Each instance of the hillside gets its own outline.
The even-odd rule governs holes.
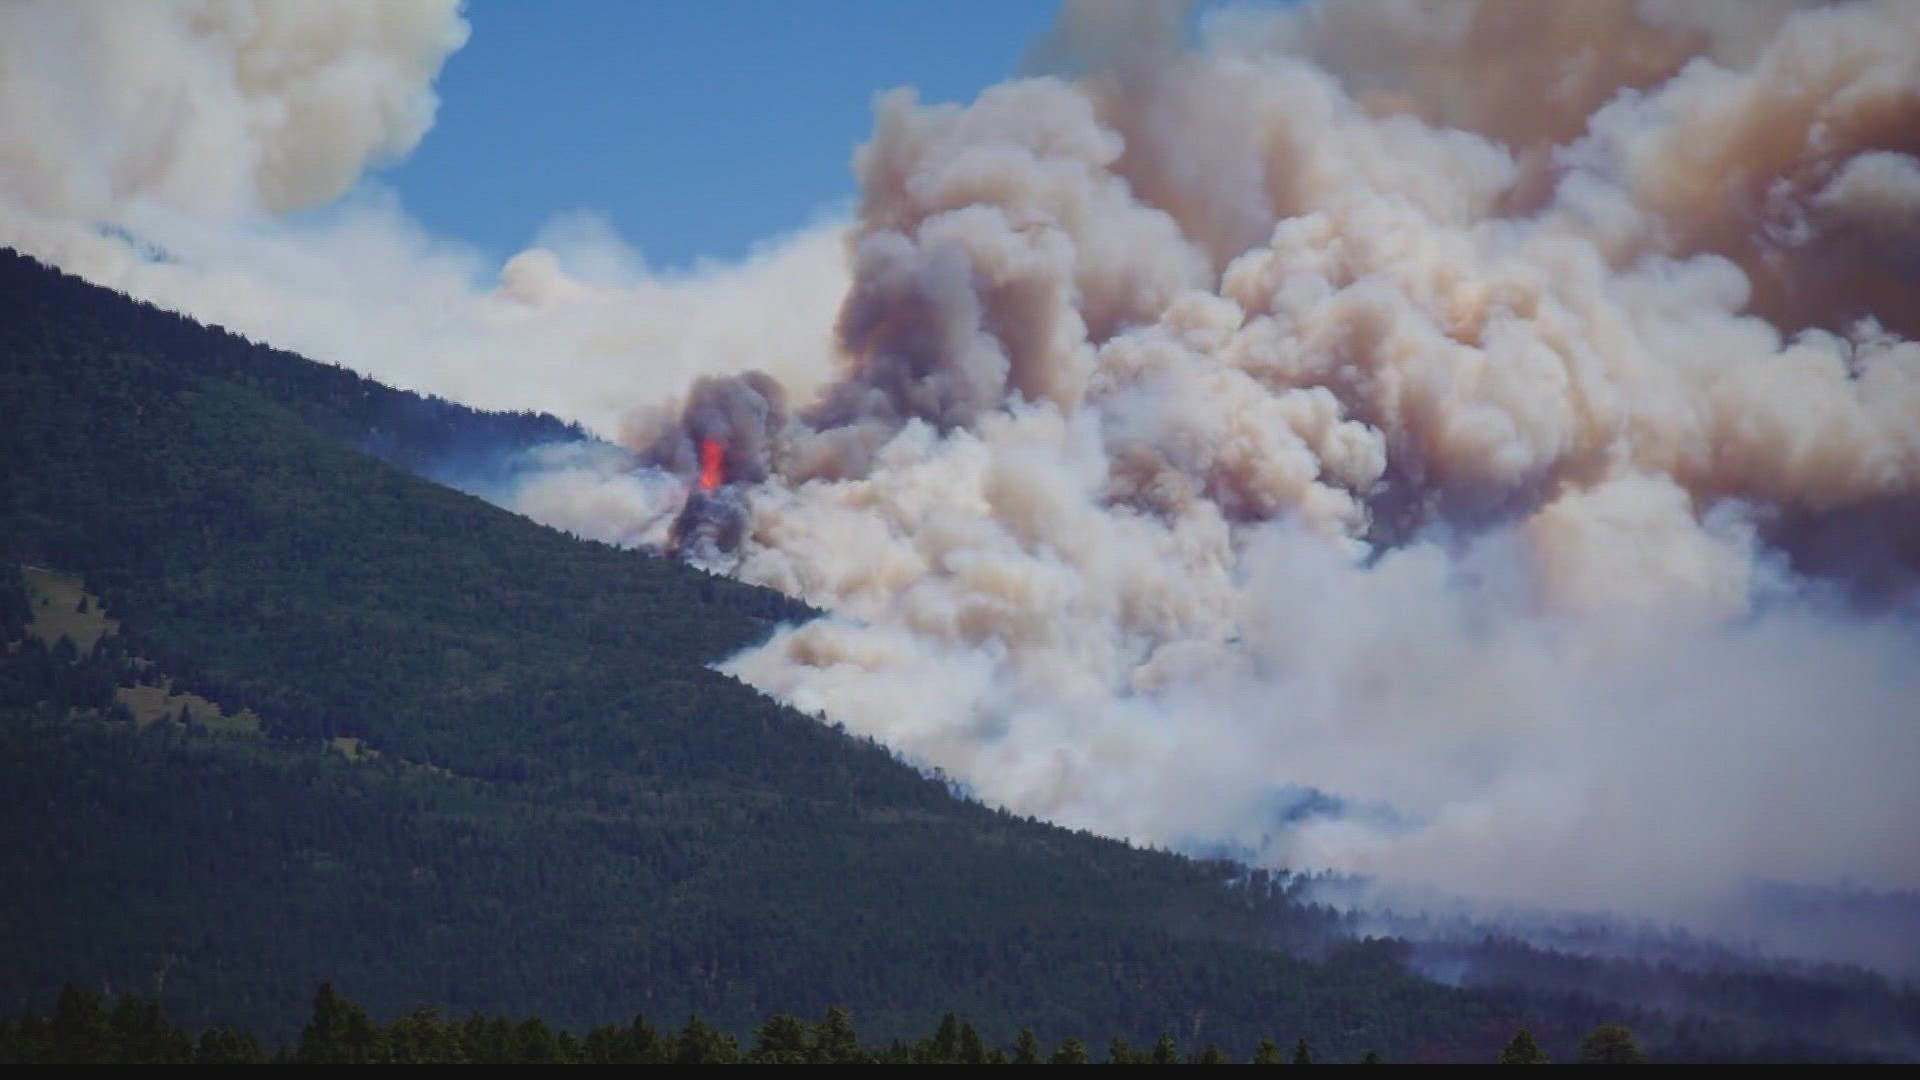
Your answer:
[[[1492,1056],[1520,1024],[1531,1024],[1558,1057],[1592,1024],[1616,1019],[1722,1050],[1747,1037],[1740,1017],[1679,1027],[1638,1004],[1445,987],[1412,974],[1401,942],[1348,942],[1334,913],[1298,903],[1289,879],[1152,852],[998,813],[962,799],[872,745],[781,706],[706,666],[806,610],[786,598],[634,552],[577,540],[409,474],[453,454],[570,434],[552,419],[490,417],[390,390],[96,289],[10,252],[0,255],[1,575],[7,643],[0,701],[0,810],[13,841],[0,856],[0,1009],[47,1002],[65,980],[152,993],[179,1022],[240,1024],[284,1040],[307,1015],[312,987],[328,979],[381,1016],[427,1001],[449,1011],[536,1013],[575,1029],[633,1016],[702,1016],[742,1034],[771,1011],[812,1016],[841,1003],[873,1039],[920,1033],[949,1008],[996,1034],[1029,1023],[1044,1042],[1099,1033],[1239,1046],[1311,1035],[1325,1059]],[[70,583],[113,621],[84,653],[37,617],[30,575]],[[250,725],[134,723],[128,696],[144,687],[171,707],[188,695]],[[1912,1003],[1877,983],[1845,999],[1876,1017]]]
[[[875,1031],[923,1026],[927,1012],[953,1005],[981,1018],[1022,1015],[1053,1027],[1156,1028],[1196,1009],[1201,986],[1244,984],[1242,1017],[1214,1006],[1207,1026],[1304,1025],[1337,995],[1308,993],[1314,967],[1236,946],[1292,911],[1282,900],[1257,913],[1217,888],[1218,870],[1004,817],[963,801],[872,747],[780,707],[704,666],[800,610],[788,601],[668,562],[568,538],[345,448],[300,404],[305,386],[351,386],[338,375],[275,361],[290,378],[249,377],[246,358],[266,351],[9,257],[1,281],[8,486],[4,525],[9,561],[78,573],[119,622],[126,647],[205,698],[261,716],[265,740],[53,720],[6,726],[6,817],[21,843],[8,851],[9,1003],[24,1003],[74,976],[163,989],[170,1013],[283,1031],[303,1013],[308,986],[329,977],[381,1011],[428,999],[450,1008],[540,1010],[576,1026],[642,1009],[748,1023],[773,1007],[809,1012],[844,1001]],[[1380,1016],[1370,1039],[1404,1042],[1385,1026],[1449,1007],[1450,993],[1407,976],[1401,1017]],[[357,764],[317,748],[346,735],[381,755]]]

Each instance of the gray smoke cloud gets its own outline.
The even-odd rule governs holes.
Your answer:
[[[1511,903],[1593,908],[1704,923],[1756,879],[1920,886],[1920,851],[1905,834],[1920,801],[1909,764],[1920,745],[1920,638],[1910,581],[1920,468],[1920,346],[1912,342],[1920,9],[1897,2],[1831,6],[1484,3],[1334,5],[1223,13],[1191,48],[1165,5],[1071,4],[1032,60],[1070,73],[997,85],[963,108],[886,95],[856,165],[864,195],[848,241],[854,279],[838,314],[842,373],[792,414],[753,433],[746,534],[714,564],[832,611],[726,664],[754,685],[882,739],[1014,810],[1158,844],[1221,843],[1269,864],[1326,867]],[[1807,574],[1791,538],[1845,514],[1880,545]],[[1386,812],[1288,814],[1303,786]],[[1879,582],[1850,598],[1838,580]]]
[[[133,87],[215,87],[217,119],[314,81],[222,78],[233,34],[176,14],[155,17],[186,42],[139,64],[3,66],[7,238],[115,287],[392,380],[490,406],[549,408],[618,437],[635,457],[562,451],[513,503],[535,517],[600,539],[661,548],[694,531],[689,557],[830,611],[724,663],[728,672],[947,772],[990,803],[1146,843],[1230,848],[1261,864],[1329,868],[1501,904],[1604,908],[1713,929],[1755,879],[1920,888],[1912,763],[1920,752],[1920,306],[1920,6],[1893,0],[1833,4],[1445,1],[1212,10],[1194,36],[1171,4],[1069,2],[1020,77],[955,106],[897,91],[879,99],[852,220],[810,227],[733,267],[662,277],[592,218],[568,218],[497,272],[421,233],[391,204],[359,201],[317,227],[273,220],[417,139],[431,113],[431,73],[465,30],[449,5],[337,10],[421,33],[323,35],[393,82],[355,105],[347,137],[300,144],[340,164],[309,190],[274,178],[278,127],[218,126],[250,148],[213,183],[179,184],[197,128],[136,154],[138,116],[95,138],[38,104]],[[5,8],[9,32],[117,34],[91,4]],[[723,444],[725,485],[692,501],[703,439]],[[164,243],[164,262],[89,226],[105,218]],[[288,107],[304,126],[333,113]]]

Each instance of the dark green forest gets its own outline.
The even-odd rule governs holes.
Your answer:
[[[1492,1060],[1523,1026],[1559,1061],[1599,1024],[1628,1023],[1656,1058],[1909,1056],[1920,1040],[1920,995],[1874,975],[1619,970],[1490,939],[1502,978],[1462,988],[1418,976],[1410,942],[1354,937],[1351,918],[1306,901],[1304,879],[1138,848],[981,807],[875,745],[777,704],[707,665],[810,611],[790,599],[653,556],[574,539],[412,474],[581,434],[549,417],[488,415],[397,391],[141,304],[4,251],[0,267],[0,806],[11,842],[0,850],[0,1010],[23,1016],[69,981],[111,995],[129,990],[186,1025],[256,1031],[255,1046],[293,1044],[313,1010],[312,987],[331,979],[380,1016],[536,1015],[575,1031],[621,1016],[688,1017],[749,1047],[771,1013],[851,1009],[871,1050],[918,1038],[947,1009],[1000,1036],[1027,1027],[1051,1054],[1068,1036],[1102,1031],[1150,1048],[1163,1033],[1188,1049],[1305,1037],[1324,1060]],[[47,575],[70,581],[103,630],[88,644],[54,633]],[[1556,978],[1530,984],[1534,961]]]
[[[1149,1045],[1136,1046],[1116,1035],[1099,1052],[1075,1035],[1045,1047],[1031,1028],[1023,1028],[1003,1044],[983,1035],[973,1024],[947,1011],[929,1035],[880,1044],[863,1042],[851,1012],[835,1005],[813,1024],[785,1012],[769,1015],[744,1042],[692,1015],[681,1026],[657,1026],[641,1014],[628,1023],[596,1025],[580,1038],[537,1017],[473,1014],[451,1020],[430,1006],[416,1007],[381,1026],[329,984],[322,984],[298,1039],[269,1053],[255,1034],[224,1027],[206,1029],[198,1038],[168,1022],[159,1004],[139,994],[124,995],[108,1007],[98,995],[68,985],[61,990],[51,1017],[33,1012],[0,1021],[0,1064],[597,1064],[672,1065],[719,1064],[841,1065],[846,1064],[1315,1064],[1314,1044],[1300,1037],[1288,1048],[1263,1038],[1244,1060],[1211,1043],[1184,1053],[1177,1039],[1164,1031]],[[1578,1064],[1635,1064],[1649,1060],[1633,1031],[1620,1025],[1599,1025],[1580,1040]],[[1526,1029],[1520,1029],[1493,1062],[1500,1064],[1551,1064],[1551,1058]],[[1356,1063],[1384,1064],[1382,1056],[1369,1050]]]

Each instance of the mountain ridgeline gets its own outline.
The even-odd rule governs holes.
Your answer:
[[[1602,998],[1566,986],[1445,986],[1415,974],[1405,941],[1353,939],[1350,918],[1303,901],[1301,879],[1145,850],[980,807],[874,745],[782,706],[708,666],[809,610],[791,599],[651,556],[569,537],[414,475],[582,434],[550,417],[477,413],[249,342],[0,252],[0,635],[0,806],[12,841],[0,855],[0,1008],[20,1012],[69,982],[148,995],[184,1024],[237,1024],[284,1043],[300,1031],[312,986],[329,980],[382,1016],[413,1008],[534,1014],[579,1030],[620,1018],[699,1016],[743,1038],[773,1010],[812,1016],[845,1005],[872,1039],[909,1038],[950,1008],[995,1032],[1030,1026],[1047,1045],[1096,1034],[1244,1047],[1279,1033],[1305,1035],[1330,1058],[1490,1060],[1523,1025],[1560,1061],[1595,1024],[1629,1022],[1656,1056],[1907,1056],[1920,1039],[1915,991],[1873,976],[1770,975],[1763,1014],[1744,975],[1702,976],[1683,1000]],[[1779,1001],[1819,1003],[1804,1031],[1775,1028]],[[1526,966],[1527,947],[1501,942],[1503,970]],[[1562,975],[1579,958],[1538,955]]]

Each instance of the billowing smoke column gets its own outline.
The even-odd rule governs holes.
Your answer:
[[[754,372],[735,377],[697,379],[684,406],[674,416],[659,412],[635,417],[628,425],[630,438],[640,440],[642,462],[689,477],[686,501],[669,529],[666,547],[670,553],[711,557],[735,549],[743,539],[749,516],[741,486],[767,481],[772,464],[773,442],[786,421],[785,394],[779,384],[764,373]]]
[[[1744,880],[1776,878],[1920,886],[1920,850],[1906,832],[1920,806],[1920,650],[1914,584],[1920,436],[1920,5],[1891,0],[1800,10],[1789,4],[1487,3],[1329,4],[1216,15],[1195,50],[1165,4],[1071,3],[1033,60],[1068,75],[1007,82],[962,108],[890,93],[856,165],[864,194],[848,244],[854,280],[837,318],[844,369],[792,413],[763,375],[702,380],[679,411],[643,410],[627,433],[646,459],[690,476],[692,445],[720,438],[741,519],[697,557],[833,611],[729,662],[732,672],[883,739],[1014,810],[1159,843],[1222,845],[1261,860],[1335,867],[1516,900],[1695,917]]]

